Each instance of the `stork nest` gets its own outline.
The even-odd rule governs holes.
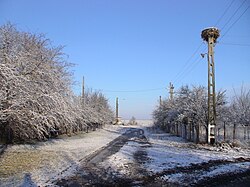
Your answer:
[[[219,31],[220,30],[214,27],[210,27],[212,28],[207,28],[202,31],[201,36],[203,39],[204,40],[208,42],[208,38],[214,38],[214,42],[216,42],[217,38],[220,36]]]

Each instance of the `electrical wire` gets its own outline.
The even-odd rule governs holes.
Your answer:
[[[233,18],[243,5],[247,0],[246,0],[241,3],[241,4],[236,10],[233,14],[224,25],[221,29],[221,32]]]
[[[218,44],[227,45],[231,45],[238,46],[249,47],[250,45],[250,44],[246,44],[232,43],[225,42],[221,42]]]
[[[179,71],[174,80],[178,80],[179,77],[184,77],[189,74],[192,70],[193,67],[198,65],[196,64],[197,65],[191,64],[188,63],[192,60],[192,59],[199,51],[199,50],[202,46],[205,43],[201,42],[200,44],[190,57],[188,59],[185,64],[181,70],[182,71]],[[164,87],[160,87],[162,88],[143,89],[139,90],[109,90],[99,89],[103,92],[107,92],[122,93],[127,93],[144,92],[149,92],[163,90],[167,89]],[[197,59],[197,57],[195,60],[196,63]],[[199,56],[198,56],[199,58],[201,57]]]
[[[202,59],[200,56],[196,56],[198,57],[193,61],[195,62],[190,65],[192,66],[189,66],[189,70],[188,68],[185,74],[184,74],[175,81],[176,84],[180,83],[181,81],[182,80],[193,71],[194,71],[194,70],[197,66],[198,65],[199,65]],[[204,50],[203,53],[205,52]]]
[[[190,65],[193,65],[189,63],[192,59],[198,52],[204,43],[202,41],[200,44],[190,57],[188,59],[185,64],[181,69],[176,75],[173,80],[175,81],[173,81],[175,84],[176,80],[177,80],[185,74],[186,72],[190,67]]]
[[[235,0],[232,0],[228,7],[227,7],[221,16],[217,21],[215,24],[215,26],[217,26],[225,15],[228,11],[232,5],[234,1]]]
[[[189,64],[194,57],[198,52],[204,43],[202,41],[197,48],[188,59],[185,64],[181,69],[176,75],[173,82],[176,84],[179,83],[179,82],[193,71],[201,61],[203,59],[199,56],[197,56],[197,58],[193,61],[194,63]],[[99,89],[103,92],[109,92],[123,93],[148,92],[162,90],[167,88],[162,87],[160,88],[145,89],[137,90],[107,90]],[[220,42],[222,39],[230,30],[240,19],[247,11],[250,7],[249,5],[244,11],[232,24],[225,32],[220,38]],[[232,15],[223,26],[221,29],[221,31],[227,26],[237,13],[247,0],[246,0],[241,3],[241,4],[235,11]],[[224,11],[223,13],[217,21],[215,25],[215,26],[219,24],[228,11],[231,7],[234,2],[234,0],[231,1],[231,2]],[[247,44],[239,44],[218,42],[221,44],[226,45],[250,46]],[[204,47],[202,51],[204,52]]]
[[[242,13],[232,24],[224,33],[220,38],[220,42],[223,38],[232,28],[241,18],[247,11],[250,7],[250,4]]]
[[[193,71],[193,69],[197,66],[197,62],[200,58],[201,59],[200,55],[201,54],[197,55],[195,60],[192,61],[194,62],[189,64],[189,66],[184,70],[186,71],[181,72],[183,73],[178,76],[177,75],[175,80],[174,78],[174,83],[176,84],[178,83],[192,71]],[[204,53],[205,47],[205,45],[200,52],[200,53]],[[197,49],[196,54],[198,51]]]
[[[128,93],[143,92],[148,92],[162,90],[166,88],[162,87],[160,88],[156,88],[148,89],[134,90],[105,90],[101,89],[102,92],[113,92],[116,93],[114,92],[119,93]]]
[[[193,61],[195,62],[191,64],[188,63],[191,61],[191,60],[196,54],[201,47],[203,43],[203,41],[191,56],[186,62],[182,69],[178,72],[173,82],[175,83],[179,83],[181,79],[183,79],[185,77],[194,70],[194,68],[198,65],[197,60],[199,60],[198,62],[202,61],[200,60],[202,59],[197,57],[197,59]],[[234,2],[234,0],[232,0],[223,13],[220,17],[215,24],[216,25],[218,25],[221,21],[222,19],[226,14],[233,4]],[[236,11],[230,18],[226,24],[224,25],[225,27],[237,12],[240,7],[246,2],[243,2],[239,8]]]
[[[198,48],[192,55],[188,60],[183,69],[183,70],[178,73],[175,80],[174,79],[174,83],[178,83],[195,69],[195,68],[199,63],[201,60],[201,58],[196,58],[196,60],[192,64],[187,67],[188,62],[189,62],[198,51],[202,45],[202,43]],[[235,16],[237,13],[247,0],[246,0],[241,3],[241,4],[235,11],[232,15],[224,25],[221,30],[223,30],[230,22]],[[249,8],[250,6],[248,6],[245,10],[233,23],[225,32],[220,39],[220,41],[239,20],[246,12]],[[222,19],[226,14],[233,4],[234,2],[234,0],[232,0],[223,13],[217,21],[215,25],[218,25],[221,21]],[[235,44],[223,43],[221,44],[230,45],[247,46],[249,45],[241,44]]]

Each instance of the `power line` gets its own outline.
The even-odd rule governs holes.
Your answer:
[[[194,70],[197,65],[201,62],[202,58],[199,56],[193,61],[195,62],[191,64],[189,63],[192,59],[198,52],[204,43],[202,41],[199,46],[197,48],[188,59],[185,64],[177,74],[173,82],[176,83],[178,83],[185,77]],[[137,90],[106,90],[100,89],[101,91],[106,92],[126,93],[145,92],[149,92],[154,91],[163,90],[166,88],[162,87],[160,88],[145,89]],[[222,34],[220,41],[230,30],[239,20],[246,12],[250,7],[249,5],[245,10],[233,23],[226,31],[223,35]],[[246,0],[241,3],[241,4],[236,10],[233,14],[227,21],[224,25],[221,30],[223,30],[229,23],[234,17],[246,1]],[[234,0],[231,1],[231,2],[224,11],[223,13],[217,21],[215,25],[219,24],[228,11],[231,7],[234,2]],[[250,46],[250,45],[246,44],[240,44],[226,43],[222,43],[220,44],[227,45],[231,45],[246,46]],[[205,49],[201,50],[204,51],[204,50]]]
[[[191,66],[190,65],[188,70],[187,68],[187,70],[184,75],[183,73],[182,76],[179,77],[179,79],[177,79],[175,83],[178,83],[188,75],[196,68],[199,63],[200,65],[200,63],[202,59],[200,56],[197,56],[197,57],[194,62]]]
[[[190,64],[189,63],[193,57],[197,54],[200,48],[202,47],[203,43],[202,41],[198,47],[194,52],[188,59],[185,64],[177,74],[175,77],[173,82],[175,82],[178,78],[179,80],[179,76],[180,78],[187,70],[188,68],[189,70]]]
[[[224,25],[221,29],[221,32],[223,30],[232,19],[240,9],[247,0],[246,0],[241,3],[241,4],[236,10],[233,14]]]
[[[223,42],[218,43],[224,45],[229,45],[240,46],[244,46],[249,47],[250,45],[250,44],[245,44],[233,43]]]
[[[202,59],[198,57],[194,62],[194,63],[188,66],[188,62],[191,61],[191,60],[201,47],[203,43],[203,41],[199,46],[187,61],[185,65],[182,69],[182,70],[177,73],[179,74],[177,74],[175,79],[174,82],[177,83],[186,76],[190,73],[191,73],[201,60]],[[215,24],[216,25],[220,23],[222,19],[226,14],[231,7],[234,2],[234,0],[232,0],[225,10],[224,11],[222,15],[220,17]],[[238,10],[244,3],[244,1],[234,14],[233,16],[231,16],[229,21],[223,26],[226,26],[235,14],[236,14]]]
[[[176,77],[173,82],[177,83],[185,77],[195,69],[195,68],[201,60],[201,58],[197,57],[195,61],[190,65],[188,64],[198,51],[201,47],[203,43],[203,41],[199,46],[187,61],[185,65],[178,73],[176,76]],[[232,0],[223,13],[220,17],[215,24],[215,25],[219,24],[228,11],[230,9],[234,2],[234,0]],[[242,6],[245,2],[246,0],[238,7],[238,8],[234,13],[229,19],[223,27],[222,29],[227,25],[238,11]]]
[[[232,24],[225,32],[221,37],[220,42],[222,39],[231,29],[240,19],[247,11],[250,7],[250,4],[243,12]]]
[[[234,1],[235,0],[232,0],[228,7],[227,7],[221,16],[215,24],[215,26],[217,26],[225,15],[232,5]]]
[[[137,92],[148,92],[162,90],[166,88],[163,87],[161,88],[156,88],[148,89],[134,90],[107,90],[99,89],[103,92],[112,92],[116,93],[114,92],[119,93],[127,93],[132,92],[130,93],[134,92],[132,93]]]
[[[250,38],[250,35],[241,35],[235,34],[233,35],[228,35],[225,37],[232,38]]]
[[[179,83],[179,81],[180,81],[185,77],[191,72],[192,72],[194,68],[198,65],[198,60],[201,60],[200,54],[199,55],[198,54],[196,58],[193,62],[195,63],[188,64],[190,65],[185,69],[186,70],[181,73],[183,74],[181,74],[177,77],[176,78],[174,81],[175,83]],[[203,53],[204,53],[205,47],[205,45],[201,51],[204,51],[200,53]],[[198,51],[197,49],[197,51],[196,54]]]

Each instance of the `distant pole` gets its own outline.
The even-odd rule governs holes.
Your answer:
[[[173,98],[174,92],[174,87],[172,83],[170,81],[169,86],[169,98],[172,102]]]
[[[216,28],[212,27],[210,28],[204,29],[201,34],[202,39],[208,43],[208,52],[207,56],[208,62],[208,134],[207,138],[208,138],[207,142],[210,144],[214,144],[215,142],[215,136],[216,130],[215,132],[216,120],[216,102],[215,83],[215,74],[214,55],[214,46],[218,37],[219,37],[219,30]]]
[[[163,97],[159,96],[159,103],[161,107],[162,105],[162,98]]]
[[[118,101],[118,97],[116,97],[116,120],[117,124],[119,120],[118,109],[118,103],[119,105]]]
[[[84,77],[83,75],[82,86],[82,105],[84,105],[85,101],[85,88],[84,81]]]

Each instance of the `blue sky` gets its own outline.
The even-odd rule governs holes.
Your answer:
[[[90,89],[102,90],[109,100],[113,108],[115,104],[115,97],[120,97],[120,117],[129,118],[134,115],[137,119],[151,118],[151,114],[156,105],[160,95],[164,98],[168,97],[168,85],[171,81],[177,90],[181,85],[207,85],[207,60],[200,57],[200,53],[206,52],[206,45],[202,40],[200,36],[202,29],[212,26],[217,26],[221,31],[221,38],[215,48],[216,80],[216,89],[228,89],[228,96],[232,95],[232,88],[239,88],[243,82],[246,87],[250,88],[250,7],[250,0],[212,0],[208,1],[198,0],[87,0],[0,0],[0,25],[9,21],[17,26],[19,30],[35,33],[44,33],[53,41],[53,45],[65,45],[64,51],[68,56],[68,61],[77,64],[73,69],[76,83],[74,87],[75,93],[79,94],[81,89],[80,83],[83,75],[85,78],[86,87]]]

